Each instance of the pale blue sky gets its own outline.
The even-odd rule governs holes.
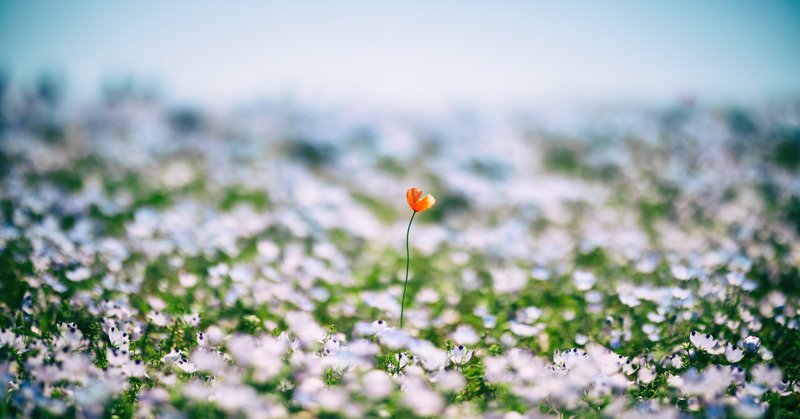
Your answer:
[[[152,1],[122,2],[94,1],[57,2],[37,0],[16,1],[0,0],[0,68],[5,68],[17,83],[30,82],[41,70],[57,70],[68,78],[72,97],[89,98],[98,93],[100,82],[110,75],[131,74],[158,82],[168,97],[212,103],[227,103],[261,96],[290,95],[313,100],[360,100],[401,106],[425,106],[447,104],[516,104],[562,102],[668,101],[685,94],[696,94],[701,100],[742,102],[800,95],[800,2],[758,1],[571,1],[547,3],[528,1],[484,2],[287,2],[283,4],[259,2]]]

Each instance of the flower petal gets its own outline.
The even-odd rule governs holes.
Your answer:
[[[407,199],[409,206],[413,209],[414,209],[414,205],[419,201],[421,196],[422,196],[422,190],[418,188],[409,188],[407,191]]]
[[[411,206],[413,210],[417,212],[421,212],[431,208],[435,205],[435,199],[432,195],[428,194],[425,197],[416,202]]]

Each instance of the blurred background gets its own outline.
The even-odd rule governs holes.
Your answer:
[[[173,101],[223,107],[247,100],[270,98],[427,110],[466,106],[485,109],[584,104],[661,104],[678,99],[708,103],[745,104],[796,97],[800,91],[800,1],[689,1],[655,2],[620,1],[538,2],[522,1],[465,3],[452,1],[395,3],[356,1],[328,2],[240,2],[233,4],[203,1],[109,3],[102,1],[58,2],[1,0],[0,5],[0,66],[5,84],[31,90],[44,75],[64,86],[67,100],[85,102],[124,85]]]
[[[42,196],[61,207],[64,195],[78,193],[107,199],[97,212],[104,231],[122,231],[131,220],[150,219],[152,209],[176,209],[216,223],[222,214],[240,207],[275,216],[299,235],[324,236],[340,227],[373,243],[401,247],[406,210],[404,190],[415,185],[437,196],[438,205],[419,222],[432,230],[416,243],[432,252],[445,242],[503,259],[520,258],[550,267],[600,246],[636,260],[664,243],[694,243],[683,252],[701,254],[734,237],[789,243],[800,228],[800,2],[680,1],[666,3],[629,1],[550,3],[539,2],[463,3],[308,2],[287,4],[244,2],[222,5],[215,2],[0,2],[0,179],[5,178],[8,201],[30,200],[40,210]],[[82,215],[88,198],[71,211]],[[680,237],[690,231],[700,244]],[[774,238],[765,232],[776,224]],[[225,251],[236,252],[231,240]]]

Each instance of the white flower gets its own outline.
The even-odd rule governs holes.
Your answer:
[[[196,285],[198,281],[197,276],[189,273],[181,272],[179,275],[179,281],[181,285],[185,288],[190,288]]]
[[[402,396],[402,402],[416,414],[420,416],[435,416],[444,407],[444,402],[439,394],[431,390],[420,380],[416,380],[410,384]]]
[[[743,341],[743,348],[749,352],[757,352],[760,346],[760,340],[758,337],[754,336],[750,335],[752,336],[747,336]]]
[[[546,281],[551,278],[550,277],[551,275],[548,269],[547,269],[543,267],[539,266],[534,268],[531,272],[531,276],[535,279],[539,281]]]
[[[316,394],[316,401],[320,408],[330,411],[340,411],[349,400],[349,396],[347,392],[342,389],[333,387],[335,388],[324,388]]]
[[[224,370],[226,362],[227,362],[231,359],[222,353],[217,351],[200,348],[192,353],[190,357],[190,362],[193,363],[198,370],[210,372],[214,374],[219,374]]]
[[[460,372],[454,371],[446,371],[442,370],[432,376],[432,380],[437,386],[439,388],[447,392],[456,392],[461,391],[466,383],[464,376]]]
[[[656,377],[656,370],[654,366],[650,366],[648,367],[644,367],[640,369],[638,374],[638,378],[641,383],[648,384],[653,381]]]
[[[678,375],[676,375],[668,374],[667,378],[667,382],[670,387],[679,388],[683,386],[683,377]]]
[[[638,307],[642,302],[631,293],[629,292],[623,292],[618,294],[618,298],[619,298],[621,303],[627,306],[632,307]]]
[[[162,357],[162,361],[167,362],[175,362],[183,358],[184,354],[183,352],[177,349],[174,349]]]
[[[197,367],[195,365],[184,358],[180,360],[176,363],[176,364],[180,369],[186,373],[193,373],[197,371]]]
[[[670,265],[670,269],[674,277],[682,281],[686,281],[690,279],[693,275],[691,271],[686,267],[682,265]]]
[[[112,326],[108,332],[109,339],[112,345],[118,348],[123,349],[127,349],[129,344],[129,335],[116,327]]]
[[[596,281],[596,276],[591,272],[582,270],[578,270],[573,273],[573,280],[578,290],[586,291],[592,288]]]
[[[224,263],[220,263],[207,269],[210,276],[215,277],[219,277],[229,275],[230,269],[228,265]]]
[[[331,338],[326,341],[324,345],[323,351],[323,355],[328,356],[336,355],[340,351],[341,343],[335,338]]]
[[[703,400],[710,401],[724,394],[728,387],[733,381],[733,374],[729,368],[723,368],[718,366],[707,368],[704,372],[699,372],[694,369],[691,369],[681,376],[681,381],[678,386],[683,393],[689,395],[699,395]]]
[[[326,336],[326,332],[317,322],[310,313],[302,311],[292,311],[286,314],[285,319],[290,331],[294,333],[302,342],[309,344],[319,342]]]
[[[135,360],[127,362],[123,366],[123,371],[127,376],[134,377],[144,377],[147,375],[145,365],[141,360]]]
[[[735,346],[730,343],[728,343],[725,350],[725,355],[728,362],[735,363],[741,360],[744,356],[744,351],[741,349]]]
[[[164,310],[167,306],[166,302],[162,299],[157,297],[151,296],[147,298],[147,301],[151,309],[155,311],[159,311]]]
[[[250,361],[255,365],[254,379],[261,381],[267,381],[272,379],[279,374],[281,368],[284,364],[283,358],[287,352],[289,345],[283,340],[269,336],[263,336],[258,339],[256,349],[252,352]],[[239,360],[243,356],[239,353]]]
[[[544,328],[544,324],[538,324],[534,326],[531,326],[513,321],[509,322],[509,328],[511,332],[518,336],[527,337],[534,336],[542,332]]]
[[[492,270],[492,282],[495,292],[499,294],[509,294],[514,293],[522,289],[526,284],[528,280],[526,273],[520,269],[516,268],[509,268],[505,269],[498,269]]]
[[[642,331],[647,335],[649,340],[656,342],[661,339],[658,327],[649,323],[645,323],[647,324],[642,325]]]
[[[188,314],[183,316],[183,320],[188,324],[193,327],[198,327],[201,320],[201,316],[198,314]]]
[[[451,334],[451,338],[457,343],[461,344],[472,345],[479,341],[479,337],[473,328],[467,325],[461,325]]]
[[[393,329],[388,329],[383,332],[380,337],[380,342],[390,348],[394,349],[398,349],[407,346],[411,341],[410,336],[405,332],[401,330]]]
[[[279,255],[280,249],[277,245],[272,242],[266,241],[259,241],[257,244],[257,250],[259,254],[265,258],[265,260],[270,261],[275,260]]]
[[[25,340],[23,336],[19,336],[7,329],[4,328],[0,330],[0,348],[7,346],[16,350],[19,354],[26,352],[27,348],[25,344]]]
[[[739,286],[744,282],[745,278],[743,273],[739,272],[729,272],[725,277],[725,278],[729,285],[737,287]]]
[[[717,342],[710,334],[703,334],[696,331],[692,331],[690,335],[690,340],[693,345],[699,349],[706,351],[712,350]]]
[[[790,381],[783,380],[775,386],[773,386],[773,391],[776,391],[783,397],[787,396],[795,391],[796,384],[794,385],[790,385]]]
[[[394,387],[394,384],[392,380],[384,371],[375,370],[371,370],[362,377],[362,392],[368,397],[374,400],[382,399],[390,395]]]
[[[74,282],[81,282],[87,280],[91,275],[91,271],[86,267],[80,267],[76,269],[68,272],[66,274],[67,279]]]
[[[747,397],[742,399],[740,403],[735,404],[735,412],[738,417],[747,418],[759,418],[763,417],[767,407],[767,403],[761,402],[760,403],[753,397]]]
[[[497,321],[497,317],[493,315],[485,314],[487,315],[482,316],[483,323],[485,328],[490,329],[496,327]]]
[[[3,328],[1,329],[0,330],[0,347],[4,346],[9,345],[13,342],[15,337],[16,337],[15,333],[8,329],[4,328]]]
[[[518,310],[516,313],[516,319],[521,323],[528,324],[532,324],[540,318],[542,314],[542,310],[539,308],[534,306],[530,306],[523,309]]]
[[[647,315],[648,320],[649,320],[654,323],[660,323],[664,321],[665,317],[663,313],[659,310],[660,311],[653,312],[649,312]]]
[[[372,322],[372,333],[379,337],[381,336],[383,332],[389,329],[388,323],[383,320],[376,320]]]
[[[680,353],[674,353],[667,356],[663,361],[662,366],[667,367],[678,369],[683,366],[683,359]]]
[[[448,355],[445,351],[436,347],[431,343],[425,340],[413,339],[408,346],[410,351],[419,358],[420,362],[419,364],[427,370],[432,371],[440,369],[447,365]]]
[[[743,384],[745,380],[745,369],[739,366],[731,366],[731,373],[734,381],[739,384]]]
[[[577,348],[572,348],[561,352],[557,351],[554,352],[553,359],[554,364],[558,367],[562,367],[565,369],[569,370],[576,366],[580,361],[587,359],[588,355],[584,350]]]
[[[106,355],[108,363],[111,366],[119,367],[125,364],[130,361],[130,355],[127,350],[107,349],[107,353]]]
[[[469,350],[463,345],[459,345],[452,348],[449,354],[449,358],[454,364],[458,365],[462,365],[468,363],[471,359],[474,353],[474,350]]]
[[[74,349],[80,347],[82,344],[83,334],[77,327],[76,323],[61,323],[58,328],[61,336],[59,341],[61,345],[62,344]]]
[[[109,318],[113,317],[117,317],[118,319],[123,320],[130,318],[133,314],[133,310],[129,307],[127,307],[124,303],[118,302],[114,302],[110,301],[105,303],[106,314]]]
[[[623,372],[628,375],[632,375],[633,374],[637,371],[638,365],[638,364],[630,359],[627,359],[621,366],[622,372]]]
[[[782,372],[780,368],[768,366],[761,364],[754,367],[751,371],[753,381],[764,385],[769,388],[771,388],[779,384],[782,380]]]
[[[159,311],[149,312],[148,317],[154,325],[162,327],[168,325],[169,320],[168,316],[164,314]]]
[[[229,352],[238,365],[245,367],[251,366],[255,360],[254,355],[257,343],[254,337],[247,335],[242,335],[238,334],[231,337],[227,343],[227,347]],[[282,336],[286,341],[289,337]]]
[[[210,345],[217,346],[221,344],[225,336],[224,332],[216,325],[211,325],[206,331],[206,337],[209,341]]]
[[[198,332],[197,335],[197,342],[200,347],[208,347],[210,344],[209,340],[205,334],[204,332]]]

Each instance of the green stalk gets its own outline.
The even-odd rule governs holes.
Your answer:
[[[404,314],[404,305],[405,299],[408,280],[409,268],[410,261],[409,242],[409,238],[410,230],[414,217],[418,212],[414,211],[408,225],[406,237],[406,264],[405,279],[402,297],[401,306],[401,311],[400,328],[404,327],[403,326]]]

